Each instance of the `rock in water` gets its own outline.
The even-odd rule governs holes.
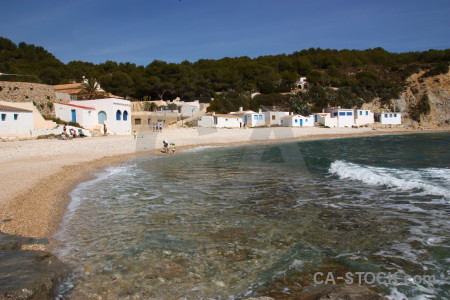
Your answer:
[[[43,251],[31,251],[5,250],[0,252],[0,299],[53,299],[58,285],[68,274],[68,268],[55,256],[50,253]]]
[[[314,286],[306,288],[303,293],[299,295],[298,299],[305,300],[362,300],[360,299],[369,300],[387,300],[387,298],[383,297],[363,286],[357,285],[321,285],[319,286]]]

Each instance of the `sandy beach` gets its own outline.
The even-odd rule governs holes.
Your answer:
[[[51,237],[60,224],[70,200],[68,193],[79,183],[87,180],[104,167],[119,163],[125,159],[140,155],[161,155],[162,141],[166,139],[176,144],[177,152],[187,148],[208,145],[224,145],[302,140],[394,134],[418,133],[418,131],[398,129],[344,128],[293,128],[277,127],[275,128],[238,129],[186,128],[143,133],[139,132],[137,140],[130,136],[109,136],[78,139],[65,141],[59,140],[32,140],[0,143],[0,170],[2,195],[0,199],[0,231],[11,234],[17,234],[33,237]]]

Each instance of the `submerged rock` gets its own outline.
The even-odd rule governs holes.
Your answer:
[[[58,284],[68,275],[68,267],[60,261],[57,257],[48,252],[42,251],[24,251],[20,250],[23,243],[32,243],[36,241],[31,238],[9,235],[1,233],[0,238],[0,299],[50,299],[54,298]]]
[[[321,285],[319,286],[312,286],[307,288],[299,295],[298,299],[305,300],[362,300],[360,299],[369,300],[387,300],[387,298],[381,296],[369,289],[363,286],[359,285]]]

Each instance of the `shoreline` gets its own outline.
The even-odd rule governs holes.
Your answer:
[[[106,167],[120,164],[129,159],[145,155],[165,155],[159,152],[160,147],[156,147],[159,143],[155,143],[155,148],[140,151],[136,148],[126,149],[125,153],[120,153],[99,157],[93,156],[81,161],[70,162],[55,169],[50,169],[49,174],[39,174],[42,176],[32,185],[25,183],[24,191],[5,202],[0,202],[0,232],[38,238],[45,238],[50,241],[48,245],[39,244],[22,246],[23,250],[51,250],[53,235],[59,230],[69,204],[71,200],[69,194],[74,188],[82,182],[92,180],[96,174]],[[302,135],[285,138],[245,140],[204,143],[194,141],[190,144],[177,145],[177,153],[184,150],[207,146],[234,146],[256,144],[267,144],[342,138],[366,137],[370,136],[416,134],[427,133],[449,132],[449,129],[423,131],[390,129],[391,130],[367,130],[360,132],[313,134]],[[44,166],[62,158],[57,156],[45,162]],[[165,131],[170,136],[177,129]],[[133,138],[125,137],[128,142]]]

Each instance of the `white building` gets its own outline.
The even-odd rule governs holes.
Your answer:
[[[314,126],[314,116],[312,115],[308,116],[304,116],[296,114],[295,115],[291,115],[283,116],[281,119],[281,123],[279,123],[283,126],[292,127],[310,127]]]
[[[56,116],[65,121],[70,122],[70,121],[79,123],[83,127],[91,130],[96,129],[100,129],[99,126],[105,124],[109,133],[119,135],[124,135],[131,134],[131,106],[130,101],[116,98],[108,98],[104,99],[89,100],[77,101],[72,101],[68,104],[55,104]]]
[[[355,125],[355,121],[354,123],[355,117],[354,118],[355,111],[352,109],[343,109],[339,107],[335,108],[329,108],[325,109],[325,112],[330,113],[331,117],[336,118],[337,120],[337,126],[335,127],[351,127]]]
[[[303,89],[307,88],[307,78],[305,77],[300,77],[294,84],[297,89]]]
[[[384,113],[377,114],[376,118],[381,124],[386,125],[400,125],[401,123],[401,113],[395,112],[382,112]]]
[[[217,114],[213,113],[211,114],[205,115],[201,117],[201,118],[198,122],[198,126],[201,127],[205,127],[226,128],[239,128],[243,126],[243,121],[241,117],[235,115],[229,114]]]
[[[329,108],[324,109],[322,113],[317,113],[313,114],[316,123],[320,123],[326,126],[331,127],[350,127],[355,126],[355,110],[351,109],[343,109],[339,107],[335,107]]]
[[[361,126],[371,124],[375,123],[374,122],[374,113],[369,110],[365,110],[355,109],[355,125],[357,126]]]
[[[257,113],[253,111],[249,110],[244,112],[241,106],[239,112],[232,112],[229,114],[234,115],[235,115],[242,118],[243,122],[246,126],[253,127],[263,126],[266,125],[265,117],[264,113],[261,112],[261,110]]]
[[[315,113],[313,114],[315,123],[318,124],[323,124],[324,126],[331,127],[338,127],[337,124],[337,118],[331,116],[331,115],[332,114],[323,112],[321,113]]]
[[[67,122],[74,122],[79,123],[82,127],[87,128],[94,128],[97,124],[97,113],[95,108],[86,106],[78,105],[78,103],[83,101],[77,101],[77,104],[65,103],[54,103],[55,109],[55,113],[58,118]]]
[[[29,110],[18,108],[12,106],[0,105],[0,135],[31,135],[31,132],[34,127],[33,124],[33,111]]]
[[[265,125],[271,126],[276,125],[282,125],[281,123],[282,117],[290,115],[289,114],[289,112],[271,111],[265,111],[267,112],[263,112],[265,121]]]
[[[200,112],[200,105],[199,100],[197,100],[189,102],[177,101],[175,100],[170,103],[176,104],[179,109],[180,114],[183,116],[187,117],[191,117]]]

